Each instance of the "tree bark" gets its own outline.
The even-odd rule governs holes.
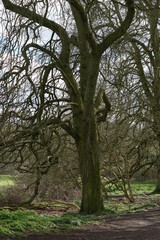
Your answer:
[[[102,211],[104,208],[103,204],[101,186],[100,169],[99,152],[98,143],[98,139],[95,120],[93,117],[89,134],[86,135],[84,131],[83,133],[83,125],[80,134],[81,134],[80,138],[76,143],[78,153],[79,157],[80,172],[82,181],[82,193],[81,212],[87,213],[89,214]]]
[[[160,166],[157,166],[157,175],[156,179],[157,177],[157,182],[155,190],[151,193],[154,194],[160,194]]]
[[[160,153],[157,157],[156,161],[157,173],[157,177],[156,175],[157,182],[155,190],[151,193],[156,194],[160,194]],[[157,132],[157,136],[159,143],[159,153],[160,151],[160,141],[159,130],[159,128]]]

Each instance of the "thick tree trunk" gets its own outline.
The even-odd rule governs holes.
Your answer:
[[[83,212],[89,214],[102,211],[104,209],[102,197],[101,186],[100,169],[99,156],[99,152],[97,136],[96,128],[96,124],[95,123],[91,125],[91,128],[88,134],[84,134],[83,130],[82,128],[80,140],[76,142],[79,157],[80,171],[82,182],[82,193],[81,212]]]
[[[82,182],[82,197],[81,208],[81,212],[87,213],[89,214],[101,211],[105,208],[103,208],[103,203],[101,191],[100,168],[99,170],[99,159],[95,150],[91,148],[89,141],[88,142],[84,142],[80,141],[78,149],[80,162],[80,171]]]

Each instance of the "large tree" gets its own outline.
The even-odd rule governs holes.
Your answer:
[[[110,104],[101,83],[98,79],[99,75],[99,69],[102,56],[109,47],[127,31],[134,17],[134,0],[115,1],[97,1],[67,0],[51,1],[47,0],[37,1],[16,1],[2,0],[4,7],[7,11],[5,21],[7,30],[14,47],[15,54],[20,55],[21,60],[12,67],[12,70],[7,70],[5,76],[15,78],[20,82],[23,78],[30,86],[31,93],[28,96],[28,103],[32,101],[32,107],[30,112],[33,125],[39,123],[38,127],[47,126],[56,124],[66,131],[74,138],[79,158],[80,173],[82,181],[82,196],[81,211],[87,213],[91,213],[103,210],[103,202],[101,192],[99,153],[97,128],[97,124],[105,120],[110,109]],[[116,6],[120,7],[122,22],[119,22],[116,13]],[[55,109],[52,113],[47,115],[46,110],[55,107]],[[38,102],[37,111],[32,110]]]

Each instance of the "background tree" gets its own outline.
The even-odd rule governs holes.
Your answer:
[[[157,0],[153,1],[142,1],[136,4],[136,8],[137,8],[135,21],[130,30],[124,37],[124,41],[121,42],[121,46],[124,50],[124,56],[129,62],[123,61],[123,71],[127,72],[127,68],[130,73],[128,76],[128,82],[134,86],[135,86],[135,94],[138,98],[137,114],[139,115],[139,121],[146,122],[147,125],[150,126],[156,137],[158,142],[160,142],[159,139],[160,114],[160,110],[159,99],[160,95],[159,86],[160,79],[159,70],[160,67],[159,62],[160,50],[159,23],[159,14],[160,2]],[[160,186],[159,158],[157,154],[157,177],[158,181],[157,185],[156,192],[159,192]],[[123,20],[120,18],[118,19],[121,21]],[[120,54],[120,48],[118,52]],[[127,43],[130,42],[130,44]]]
[[[130,180],[134,179],[138,180],[142,179],[142,175],[147,174],[149,170],[153,167],[156,162],[157,142],[154,134],[147,123],[143,122],[138,113],[140,109],[137,105],[136,96],[133,98],[131,94],[132,90],[131,86],[126,87],[125,84],[129,85],[128,84],[128,79],[123,79],[123,85],[125,87],[120,89],[116,87],[116,76],[112,82],[112,87],[109,87],[110,93],[109,93],[112,106],[112,113],[109,114],[107,123],[102,124],[99,130],[100,131],[99,135],[101,140],[100,146],[101,150],[101,156],[103,165],[102,170],[102,174],[104,186],[110,184],[122,189],[126,197],[132,202],[134,201],[133,196],[131,189]],[[148,178],[145,175],[144,179]],[[136,89],[134,85],[133,90]]]

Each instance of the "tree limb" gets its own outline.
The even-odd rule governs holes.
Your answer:
[[[133,20],[135,12],[134,1],[135,0],[126,0],[126,5],[128,9],[128,11],[125,19],[122,23],[120,27],[116,29],[113,33],[109,34],[103,41],[103,42],[98,45],[98,52],[102,55],[105,50],[114,42],[122,36],[127,30],[130,26]]]

